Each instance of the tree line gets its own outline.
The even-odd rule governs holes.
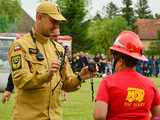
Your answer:
[[[103,7],[103,13],[98,13],[92,18],[85,20],[88,12],[86,8],[87,8],[89,1],[83,0],[57,0],[57,2],[60,6],[63,14],[67,17],[68,22],[62,24],[61,27],[61,33],[64,34],[68,34],[72,36],[73,38],[73,51],[87,50],[92,53],[96,53],[99,52],[104,53],[108,53],[109,48],[119,33],[124,30],[134,30],[136,26],[134,24],[135,22],[138,18],[143,19],[156,19],[160,18],[160,15],[158,14],[153,15],[152,12],[149,7],[148,2],[147,0],[138,0],[135,6],[133,6],[132,0],[122,0],[122,2],[123,6],[120,8],[115,4],[112,2],[109,3]]]
[[[158,14],[153,15],[148,5],[148,1],[146,0],[138,0],[135,6],[133,6],[132,0],[122,0],[122,7],[118,7],[115,3],[111,2],[107,4],[103,7],[102,13],[98,13],[92,18],[88,18],[86,17],[89,11],[88,6],[90,2],[88,1],[90,0],[58,0],[56,1],[59,6],[60,6],[62,14],[67,18],[67,22],[63,22],[60,27],[61,27],[61,34],[64,35],[71,35],[73,38],[73,52],[81,51],[86,51],[91,53],[95,53],[99,52],[104,53],[108,53],[108,50],[111,45],[116,37],[119,33],[120,32],[124,30],[134,30],[135,26],[134,25],[135,20],[139,18],[142,19],[144,18],[147,19],[149,18],[156,19],[160,18],[160,14],[156,13]],[[21,0],[0,0],[0,9],[1,7],[0,16],[0,32],[6,32],[10,30],[11,25],[12,25],[18,21],[18,19],[21,15],[20,8],[21,4]]]

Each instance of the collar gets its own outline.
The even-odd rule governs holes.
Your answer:
[[[32,28],[33,35],[37,41],[43,44],[47,43],[49,39],[49,37],[44,36],[41,34],[37,32],[36,32],[34,28]]]
[[[127,67],[119,71],[124,72],[135,72],[135,67],[131,68],[129,67]]]

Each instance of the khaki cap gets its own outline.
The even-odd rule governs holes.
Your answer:
[[[61,13],[59,8],[58,5],[48,1],[45,1],[41,3],[40,4],[37,8],[36,11],[38,13],[42,13],[47,14],[52,18],[55,20],[60,21],[65,21],[66,20]]]

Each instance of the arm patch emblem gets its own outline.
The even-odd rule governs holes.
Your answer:
[[[18,51],[22,49],[21,48],[18,44],[14,49],[14,51]]]
[[[21,55],[15,55],[17,56],[13,56],[11,57],[12,71],[14,71],[22,68],[22,64]]]

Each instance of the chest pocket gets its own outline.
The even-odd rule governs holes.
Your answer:
[[[26,57],[25,58],[28,63],[29,68],[31,73],[36,72],[40,74],[44,72],[44,71],[48,71],[48,66],[46,60],[47,59],[41,60],[43,61],[39,61],[36,59],[36,55],[34,54],[32,55],[26,55]]]

